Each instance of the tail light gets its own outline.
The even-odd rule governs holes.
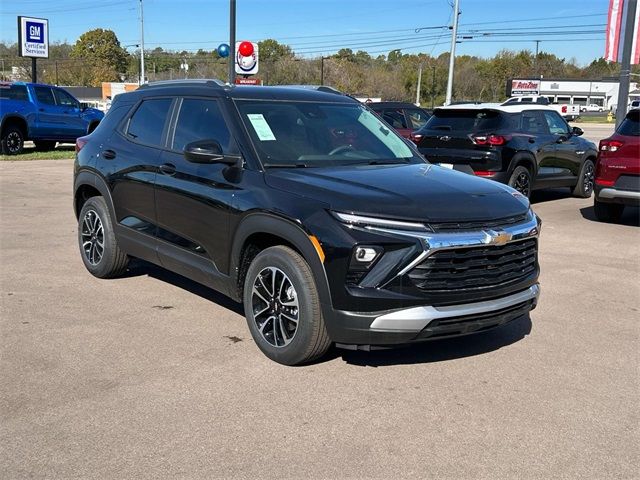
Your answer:
[[[472,136],[471,138],[475,145],[484,145],[497,146],[504,145],[508,141],[510,137],[505,136],[501,135],[492,135],[485,136]]]
[[[418,145],[421,140],[422,140],[423,136],[424,135],[413,133],[412,132],[409,136],[409,140],[411,140],[414,144]]]
[[[483,177],[488,177],[496,173],[497,172],[486,171],[482,171],[476,170],[478,171],[474,171],[474,173],[476,176]]]
[[[606,140],[601,140],[599,144],[599,150],[603,152],[615,152],[621,147],[625,144],[623,142],[616,140],[612,140],[604,139]]]
[[[561,112],[563,113],[567,113],[568,109],[567,105],[563,105],[561,108]]]
[[[77,138],[75,146],[75,153],[79,153],[82,149],[88,142],[88,136],[83,136],[85,137],[81,137]]]

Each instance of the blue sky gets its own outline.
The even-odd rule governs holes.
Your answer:
[[[395,48],[402,48],[405,53],[421,52],[438,54],[449,49],[450,33],[447,29],[435,28],[414,32],[418,27],[437,27],[449,24],[452,10],[449,0],[237,0],[237,30],[239,39],[254,40],[273,38],[292,46],[297,53],[310,57],[333,53],[343,47],[366,50],[373,54],[385,53]],[[563,2],[559,0],[460,0],[461,18],[461,34],[467,37],[457,47],[457,54],[490,56],[502,49],[535,49],[535,40],[541,40],[539,49],[586,64],[603,55],[604,47],[604,27],[609,0],[584,0]],[[138,0],[0,0],[0,40],[13,43],[17,38],[16,15],[27,15],[48,18],[50,22],[50,40],[74,42],[85,31],[97,27],[113,29],[123,45],[139,43]],[[228,0],[144,0],[146,48],[162,47],[166,49],[183,50],[212,49],[228,38]]]

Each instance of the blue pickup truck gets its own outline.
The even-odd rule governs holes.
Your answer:
[[[16,82],[11,83],[1,82],[0,87],[0,113],[1,125],[0,136],[2,153],[9,155],[21,154],[25,140],[32,140],[38,150],[52,150],[58,142],[74,142],[77,138],[92,132],[104,116],[104,113],[96,109],[85,107],[75,98],[63,89],[51,85]]]

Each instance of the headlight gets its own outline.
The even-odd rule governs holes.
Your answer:
[[[400,221],[351,214],[338,212],[330,212],[340,221],[348,225],[358,226],[366,228],[380,228],[396,230],[404,230],[428,232],[431,230],[424,224],[420,223]]]

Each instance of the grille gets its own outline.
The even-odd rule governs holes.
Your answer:
[[[491,221],[463,222],[453,222],[433,223],[429,223],[429,225],[434,232],[460,231],[483,230],[503,227],[513,225],[525,221],[527,215],[526,213],[521,215],[513,216]]]
[[[500,246],[494,246],[462,248],[438,251],[431,255],[407,274],[412,283],[421,291],[427,293],[433,293],[445,291],[462,293],[465,289],[495,287],[515,283],[536,271],[537,245],[535,238]]]

